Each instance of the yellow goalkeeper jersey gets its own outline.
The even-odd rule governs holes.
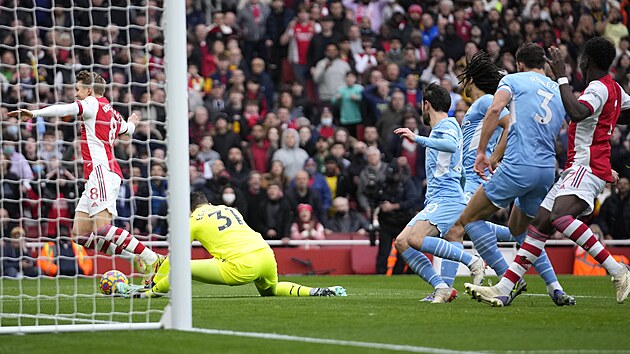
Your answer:
[[[191,215],[190,222],[191,241],[198,240],[204,247],[209,252],[217,259],[223,259],[227,260],[251,253],[251,252],[269,247],[260,234],[251,229],[244,221],[243,217],[237,209],[221,205],[212,205],[209,204],[198,207]]]

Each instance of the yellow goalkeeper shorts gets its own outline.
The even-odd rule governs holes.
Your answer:
[[[220,260],[218,263],[220,273],[227,285],[234,286],[247,284],[253,282],[259,291],[268,289],[278,283],[277,266],[274,253],[271,248],[264,248],[236,258],[228,260]]]

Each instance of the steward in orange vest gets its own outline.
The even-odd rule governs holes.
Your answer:
[[[58,244],[55,242],[48,242],[41,248],[37,263],[43,274],[50,276],[65,275],[71,276],[79,274],[84,275],[91,275],[93,271],[93,260],[89,258],[86,251],[83,246],[77,244],[69,240],[60,239]]]

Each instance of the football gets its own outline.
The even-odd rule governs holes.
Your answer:
[[[112,295],[115,291],[116,285],[120,282],[127,284],[129,283],[127,277],[121,272],[117,270],[111,270],[104,273],[101,278],[100,283],[100,289],[103,294],[108,295]]]

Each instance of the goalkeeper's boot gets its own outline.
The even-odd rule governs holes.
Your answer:
[[[333,287],[321,288],[313,288],[313,292],[310,296],[322,296],[326,297],[337,296],[347,296],[346,289],[340,286],[331,286]]]
[[[501,294],[496,287],[489,287],[476,285],[468,283],[465,283],[466,292],[474,299],[480,302],[488,304],[494,307],[501,307],[508,306],[511,302],[513,298],[511,293],[507,295]]]
[[[428,296],[421,300],[419,301],[424,302],[433,302],[435,298],[435,290],[428,295]]]
[[[448,287],[450,288],[440,288],[435,290],[434,300],[431,302],[435,304],[438,303],[447,303],[452,301],[456,298],[457,298],[458,293],[457,292],[454,288]]]
[[[156,253],[157,259],[152,265],[148,265],[141,260],[140,262],[144,264],[142,269],[144,274],[143,280],[144,278],[144,288],[152,288],[154,284],[153,285],[153,280],[158,270],[166,258],[166,257]]]
[[[630,293],[630,272],[627,267],[624,266],[622,271],[618,274],[612,277],[613,282],[616,290],[616,299],[619,304],[622,304],[626,299]]]
[[[557,289],[555,291],[554,289],[553,302],[558,306],[572,306],[576,304],[576,301],[573,296],[567,295],[564,291]]]

